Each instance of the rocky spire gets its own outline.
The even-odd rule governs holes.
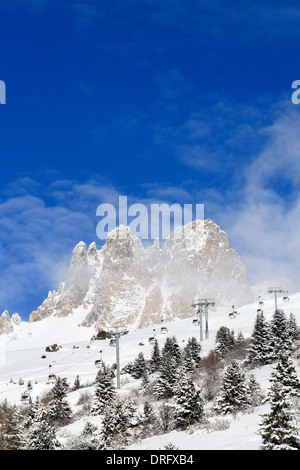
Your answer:
[[[197,220],[175,230],[160,248],[158,240],[146,249],[139,238],[133,235],[129,227],[119,226],[109,234],[105,243],[99,251],[93,242],[87,250],[85,243],[79,242],[74,249],[66,282],[46,299],[38,310],[31,315],[30,321],[36,321],[50,315],[64,316],[69,314],[79,307],[86,309],[86,315],[81,325],[103,327],[122,322],[128,325],[143,326],[169,319],[184,318],[191,315],[191,302],[196,295],[214,297],[219,302],[227,302],[239,303],[244,296],[249,298],[250,290],[246,281],[245,269],[237,253],[230,247],[226,233],[211,220]]]

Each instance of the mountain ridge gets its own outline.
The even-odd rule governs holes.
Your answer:
[[[32,312],[29,318],[30,323],[41,321],[50,316],[66,317],[80,307],[87,311],[79,326],[84,327],[106,328],[120,323],[138,327],[143,327],[163,321],[190,316],[192,309],[191,305],[196,295],[214,297],[220,303],[235,301],[240,304],[243,298],[249,299],[251,292],[246,280],[246,270],[237,253],[230,247],[227,234],[212,220],[196,220],[174,230],[161,247],[157,239],[151,245],[145,248],[141,240],[133,234],[129,227],[119,226],[108,234],[105,244],[98,250],[95,241],[88,246],[81,240],[74,248],[66,280],[60,284],[57,291],[50,291],[48,296],[36,310]]]

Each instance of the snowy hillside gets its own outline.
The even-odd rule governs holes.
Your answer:
[[[72,386],[77,376],[85,387],[68,393],[68,400],[74,412],[79,411],[78,399],[84,390],[92,396],[94,388],[91,384],[95,381],[97,370],[94,360],[101,359],[110,366],[116,362],[116,348],[109,345],[109,339],[90,342],[95,330],[76,326],[85,313],[79,310],[72,315],[64,318],[50,317],[40,322],[31,323],[21,322],[16,328],[13,334],[1,337],[0,402],[6,398],[10,403],[23,407],[21,395],[30,380],[32,387],[30,394],[32,399],[45,395],[54,385],[47,383],[49,373],[65,378]],[[253,412],[225,418],[220,421],[221,428],[227,422],[224,430],[216,430],[197,429],[192,432],[177,431],[146,439],[132,445],[130,449],[159,449],[171,442],[180,449],[258,449],[260,445],[260,437],[257,433],[260,414],[268,408],[266,404],[259,407]],[[191,308],[191,318],[162,324],[168,330],[167,334],[160,334],[161,323],[145,329],[133,329],[120,338],[120,362],[122,367],[137,357],[141,351],[149,359],[153,346],[147,340],[155,335],[161,348],[168,336],[175,336],[181,348],[193,336],[199,341],[199,325],[193,325],[193,313]],[[237,333],[241,332],[247,339],[252,333],[258,306],[257,302],[252,304],[236,308],[238,313],[235,319],[228,318],[231,306],[221,308],[217,306],[209,312],[209,338],[201,342],[201,358],[205,357],[215,346],[215,334],[221,326],[226,326]],[[77,435],[83,429],[85,422],[99,422],[99,417],[82,416],[67,426],[60,429],[57,435],[63,442],[73,435]],[[298,324],[300,323],[300,292],[290,296],[290,302],[284,302],[282,298],[278,298],[278,307],[288,313],[293,312]],[[135,397],[138,397],[140,381],[121,375],[121,387],[117,393],[122,397],[129,396],[136,389]],[[269,387],[269,380],[272,367],[268,365],[254,370],[255,376],[264,391]],[[264,299],[264,312],[266,320],[270,320],[274,312],[274,297],[267,293]],[[46,352],[44,348],[55,343],[60,347],[57,352]],[[295,359],[298,375],[300,369],[299,359]],[[21,378],[25,383],[19,384]]]

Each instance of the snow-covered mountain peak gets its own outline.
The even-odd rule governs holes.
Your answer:
[[[82,240],[74,248],[66,281],[61,285],[57,292],[53,291],[38,309],[30,315],[30,322],[40,321],[50,316],[65,317],[73,314],[80,309],[83,313],[80,325],[86,327],[105,328],[116,322],[139,327],[153,324],[165,319],[184,318],[191,315],[191,303],[196,295],[208,295],[217,299],[221,303],[238,303],[244,298],[248,300],[251,292],[246,280],[246,271],[237,253],[229,247],[228,237],[223,230],[211,220],[196,220],[176,229],[160,248],[159,239],[146,249],[139,237],[133,234],[130,228],[122,225],[114,229],[107,237],[106,243],[98,250],[95,241],[88,248]]]

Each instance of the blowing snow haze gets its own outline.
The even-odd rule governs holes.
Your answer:
[[[197,220],[184,226],[183,237],[178,237],[175,230],[160,249],[158,240],[145,249],[140,239],[131,233],[130,228],[123,226],[118,227],[109,234],[103,247],[98,250],[94,242],[88,247],[82,242],[78,243],[74,249],[66,281],[60,284],[57,291],[49,292],[48,297],[37,310],[31,313],[29,322],[41,321],[49,316],[66,317],[80,310],[87,313],[80,326],[94,326],[98,329],[110,327],[120,323],[132,327],[144,327],[158,322],[191,317],[193,310],[191,305],[196,296],[214,297],[220,305],[232,303],[240,304],[254,297],[246,281],[246,271],[237,253],[230,248],[227,235],[211,220]],[[3,321],[3,330],[8,328],[7,312]]]

